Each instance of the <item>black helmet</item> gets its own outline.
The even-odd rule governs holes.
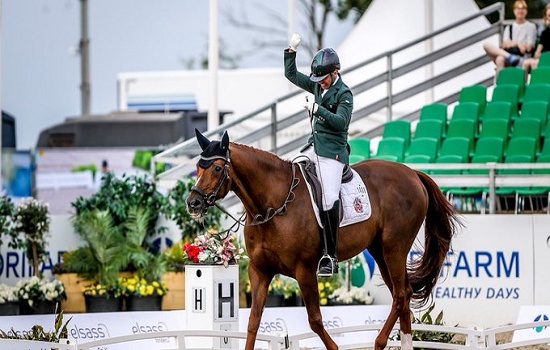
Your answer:
[[[339,58],[335,51],[331,48],[324,48],[317,52],[312,61],[311,65],[311,69],[310,80],[314,82],[318,82],[322,80],[329,74],[336,69],[340,69],[340,63]]]

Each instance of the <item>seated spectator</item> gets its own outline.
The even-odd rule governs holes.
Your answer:
[[[505,27],[503,40],[499,48],[489,43],[484,43],[483,47],[489,57],[495,62],[497,71],[505,67],[521,65],[525,56],[529,56],[534,48],[537,35],[537,29],[535,24],[526,20],[527,12],[527,3],[523,0],[516,0],[513,5],[515,20],[511,25]]]
[[[544,29],[540,35],[540,39],[535,52],[533,58],[527,59],[523,61],[522,67],[525,71],[525,81],[527,82],[530,71],[538,66],[539,58],[542,52],[550,51],[550,2],[545,7],[543,13],[543,21]]]

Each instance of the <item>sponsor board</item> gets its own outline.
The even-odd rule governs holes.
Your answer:
[[[520,308],[516,324],[522,324],[550,320],[550,305],[530,305],[528,306],[523,306]],[[532,328],[514,331],[512,342],[516,342],[537,339],[550,338],[550,327],[544,326],[540,326]]]

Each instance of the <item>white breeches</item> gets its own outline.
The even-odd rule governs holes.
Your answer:
[[[317,155],[314,151],[314,147],[310,147],[296,155],[293,159],[299,160],[299,157],[304,156],[308,157],[316,166],[317,174],[322,186],[323,210],[327,210],[331,209],[335,201],[339,199],[339,195],[344,164],[336,160]]]

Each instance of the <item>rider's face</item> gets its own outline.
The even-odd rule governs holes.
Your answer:
[[[318,82],[318,83],[321,87],[324,90],[328,89],[331,85],[333,81],[332,76],[335,73],[333,72],[329,74],[324,78],[324,79]]]

